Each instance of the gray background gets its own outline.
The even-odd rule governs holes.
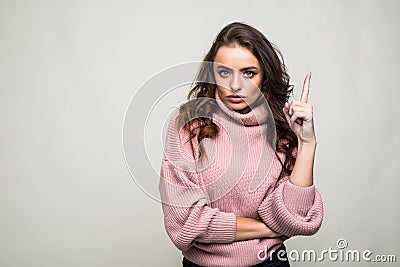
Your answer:
[[[325,216],[322,228],[316,235],[309,237],[294,237],[286,242],[288,250],[314,249],[318,252],[324,249],[335,248],[337,238],[346,238],[350,249],[371,250],[376,254],[395,254],[400,257],[397,233],[399,222],[399,172],[398,157],[400,129],[398,122],[400,38],[399,23],[400,1],[171,1],[160,3],[153,1],[76,1],[0,1],[0,122],[0,266],[179,266],[182,258],[165,233],[160,204],[142,192],[130,175],[123,157],[122,131],[125,112],[135,91],[151,76],[167,67],[189,61],[201,60],[218,31],[228,23],[237,20],[247,22],[264,32],[283,52],[295,88],[295,98],[299,97],[303,79],[308,70],[313,72],[309,102],[313,104],[318,145],[315,166],[315,183],[324,198]],[[355,264],[327,261],[314,266],[351,266]],[[292,266],[309,266],[311,263],[292,263]],[[159,132],[149,137],[159,138]]]

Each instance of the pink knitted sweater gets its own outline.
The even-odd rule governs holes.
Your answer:
[[[258,256],[260,250],[264,251],[267,246],[267,257],[271,250],[278,248],[285,239],[297,235],[313,235],[320,229],[323,217],[323,206],[321,197],[315,186],[301,187],[292,184],[287,176],[276,182],[282,167],[278,159],[264,139],[267,125],[267,110],[261,105],[246,114],[239,114],[221,102],[217,92],[216,97],[219,108],[212,116],[213,120],[219,127],[219,134],[212,139],[206,138],[202,140],[208,160],[200,164],[197,157],[198,145],[194,137],[193,149],[189,142],[189,134],[181,129],[178,134],[174,127],[179,110],[175,113],[169,123],[164,149],[164,154],[161,167],[159,189],[161,194],[165,228],[171,240],[187,259],[202,266],[250,266],[262,262]],[[242,241],[234,241],[236,229],[236,216],[246,217],[262,221],[273,230],[284,235],[284,238],[260,238]],[[284,154],[277,153],[283,163],[285,158]]]

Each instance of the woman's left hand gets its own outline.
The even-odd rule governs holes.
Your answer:
[[[309,88],[311,73],[306,76],[303,87],[300,101],[295,100],[290,103],[285,103],[283,110],[285,116],[291,128],[298,138],[299,142],[304,143],[315,143],[316,139],[314,131],[313,114],[313,108],[311,104],[307,103],[308,99],[309,92]]]

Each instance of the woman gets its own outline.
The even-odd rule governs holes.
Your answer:
[[[189,101],[181,106],[171,119],[167,133],[161,170],[160,188],[166,230],[173,243],[183,254],[183,266],[288,266],[283,241],[295,235],[313,235],[320,229],[323,217],[322,198],[313,183],[313,166],[316,144],[313,123],[312,107],[308,102],[308,87],[311,74],[306,77],[300,101],[287,102],[293,88],[289,83],[289,79],[280,51],[272,45],[261,32],[244,23],[234,22],[224,27],[214,41],[199,70],[196,81],[188,96]]]

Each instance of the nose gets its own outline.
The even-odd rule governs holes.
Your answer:
[[[241,74],[236,71],[235,71],[232,76],[232,78],[230,83],[230,87],[232,91],[236,92],[241,90],[242,88]]]

